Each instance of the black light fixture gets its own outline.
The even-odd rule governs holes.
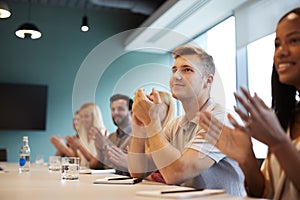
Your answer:
[[[8,6],[6,2],[2,1],[0,1],[0,18],[7,18],[11,16],[11,13]]]
[[[23,23],[23,25],[22,23],[16,31],[15,34],[20,38],[24,38],[39,39],[42,35],[42,34],[39,30],[34,24],[30,23]]]
[[[23,39],[24,38],[39,39],[42,35],[41,31],[37,28],[37,26],[29,22],[28,22],[20,25],[19,27],[15,32],[16,36]],[[28,16],[28,21],[30,21],[31,8],[31,4],[29,1]]]
[[[84,5],[84,16],[82,18],[81,31],[83,32],[87,32],[89,29],[88,22],[88,18],[86,14],[87,6],[87,1],[85,0]]]
[[[89,29],[88,23],[88,19],[86,15],[84,15],[82,19],[82,22],[81,29],[83,32],[87,32]]]

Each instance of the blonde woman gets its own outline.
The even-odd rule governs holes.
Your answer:
[[[73,150],[73,149],[69,147],[69,146],[64,140],[61,136],[51,136],[50,139],[50,141],[56,149],[56,151],[55,155],[58,156],[67,156],[72,157],[70,156],[75,156],[76,154]],[[78,110],[74,113],[73,122],[73,128],[76,132],[76,136],[78,136],[79,124],[80,117],[79,112],[79,110]]]
[[[95,146],[95,135],[89,131],[93,128],[97,128],[102,134],[106,134],[106,129],[103,123],[102,116],[101,112],[98,106],[94,103],[86,103],[81,106],[79,111],[80,119],[78,137],[74,136],[70,136],[66,137],[67,142],[76,154],[76,155],[80,157],[81,161],[81,166],[88,167],[93,169],[100,168],[101,164],[96,157],[97,154]]]

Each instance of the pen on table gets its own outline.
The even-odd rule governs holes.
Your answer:
[[[136,183],[138,183],[143,181],[143,178],[138,178],[133,181],[134,185]]]
[[[178,193],[189,192],[203,191],[205,189],[190,189],[188,190],[175,190],[165,191],[161,191],[161,194]]]
[[[130,177],[120,177],[116,178],[109,178],[106,180],[122,180],[133,179]]]
[[[125,177],[121,177],[117,178],[109,178],[108,181],[113,180],[127,180],[131,179],[134,181],[132,182],[133,184],[137,183],[142,182],[143,178],[139,178]]]

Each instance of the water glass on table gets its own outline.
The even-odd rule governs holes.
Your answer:
[[[49,171],[60,171],[61,167],[61,157],[59,156],[49,156]]]
[[[77,180],[79,179],[80,163],[80,158],[78,157],[64,157],[62,158],[61,169],[61,179],[64,180]]]

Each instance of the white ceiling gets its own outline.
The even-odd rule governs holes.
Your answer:
[[[163,53],[171,51],[178,46],[190,40],[200,33],[205,31],[226,18],[233,14],[234,10],[246,2],[248,0],[172,0],[168,0],[137,29],[127,38],[124,45],[126,50],[131,51],[136,50],[148,52]]]

